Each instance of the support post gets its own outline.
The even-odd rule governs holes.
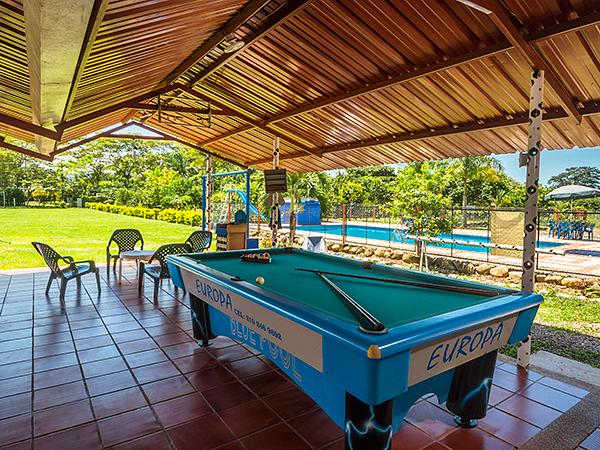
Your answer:
[[[202,175],[202,198],[201,202],[202,214],[202,230],[206,232],[206,179],[206,175]]]
[[[531,81],[528,138],[528,151],[521,155],[521,165],[526,165],[527,169],[526,182],[526,199],[524,215],[523,264],[522,290],[526,292],[533,292],[535,284],[535,268],[538,210],[539,178],[539,169],[541,146],[542,104],[543,98],[544,74],[543,70],[533,70]],[[529,335],[523,342],[519,343],[517,363],[522,367],[527,367],[530,361],[531,341]]]
[[[206,229],[212,232],[213,226],[212,221],[211,206],[211,202],[213,182],[213,172],[212,156],[207,154],[206,159],[206,173],[205,177],[206,181],[205,186],[206,186],[205,193],[206,198],[205,201],[205,212],[204,216],[206,217]]]
[[[248,248],[248,244],[250,237],[250,180],[251,170],[247,169],[245,174],[246,188],[246,202],[245,206],[246,220],[247,221],[246,226],[246,243],[245,247]]]
[[[279,219],[279,207],[278,200],[279,194],[273,192],[272,196],[271,217],[272,246],[276,248],[278,239]],[[275,136],[273,143],[273,149],[272,153],[273,159],[273,169],[279,169],[279,145],[280,141],[278,136]]]

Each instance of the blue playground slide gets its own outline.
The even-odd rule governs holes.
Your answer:
[[[247,201],[247,197],[245,192],[239,189],[229,189],[225,192],[232,193],[236,193],[241,199],[245,205]],[[250,203],[249,207],[250,213],[258,215],[259,213],[256,207]],[[265,218],[264,217],[261,213],[261,218]]]

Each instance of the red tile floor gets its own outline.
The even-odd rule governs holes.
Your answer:
[[[43,295],[48,273],[30,273],[0,277],[0,449],[7,449],[193,449],[343,449],[342,433],[314,403],[268,361],[229,339],[217,338],[209,349],[200,348],[191,337],[191,323],[186,299],[166,285],[156,304],[136,292],[134,271],[129,268],[121,285],[116,284],[113,277],[103,281],[101,296],[96,295],[94,277],[85,278],[83,288],[78,291],[74,282],[68,289],[64,307],[59,304],[56,286],[49,297]],[[396,449],[511,449],[520,446],[576,404],[588,393],[584,390],[532,372],[526,373],[507,363],[498,363],[488,416],[473,430],[456,429],[451,415],[430,398],[419,401],[410,411],[404,426],[393,439]],[[600,439],[598,431],[580,445],[592,449]]]

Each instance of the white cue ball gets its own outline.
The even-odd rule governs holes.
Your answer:
[[[257,277],[255,281],[260,285],[264,284],[265,280],[264,278],[259,276],[260,277]]]

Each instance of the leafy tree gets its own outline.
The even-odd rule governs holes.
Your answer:
[[[600,188],[600,169],[595,167],[582,166],[578,167],[570,167],[561,173],[554,176],[549,179],[549,185],[554,188],[555,188],[567,185],[581,185],[596,188]]]

